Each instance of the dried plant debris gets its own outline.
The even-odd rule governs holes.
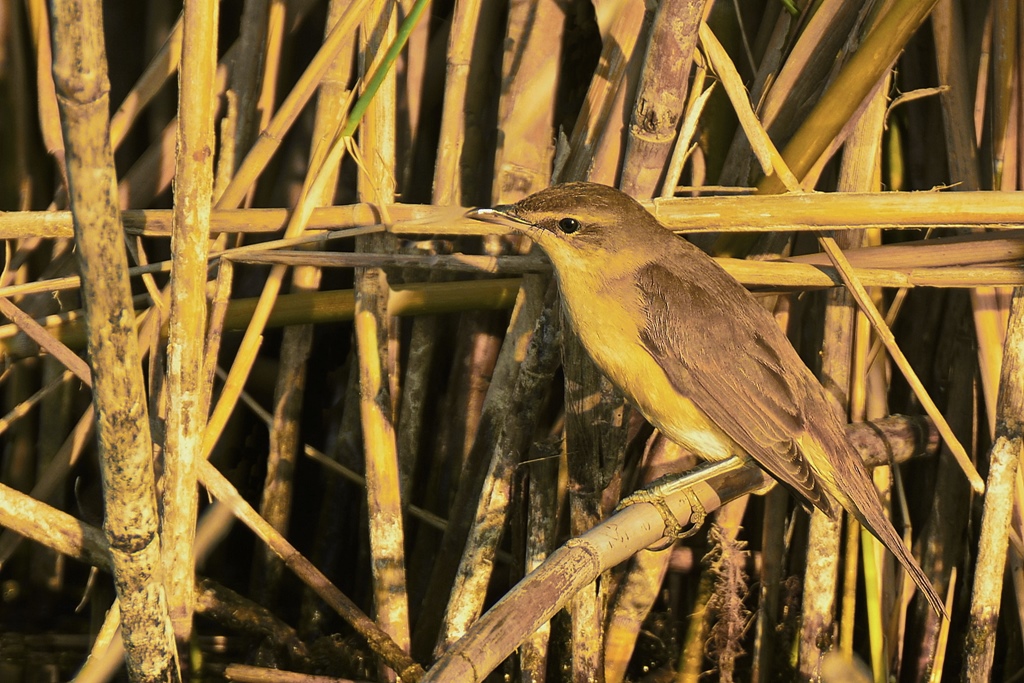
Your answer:
[[[1019,2],[638,2],[623,0],[342,0],[104,3],[99,0],[0,1],[0,680],[73,680],[210,680],[264,675],[267,669],[365,680],[462,681],[494,677],[635,680],[648,676],[753,680],[824,678],[829,653],[854,653],[878,680],[1008,680],[1022,668],[1018,475],[1024,237]],[[666,228],[691,241],[751,292],[793,345],[867,470],[885,516],[921,572],[914,583],[848,521],[809,515],[759,467],[692,472],[695,455],[654,430],[578,344],[572,319],[564,327],[552,263],[511,225],[479,220],[559,182],[594,182],[626,191]],[[709,347],[701,365],[759,402],[775,398],[751,366]],[[618,510],[622,497],[681,470],[688,487]],[[703,513],[720,520],[681,541],[663,533]],[[739,431],[764,431],[745,408],[718,397]],[[735,312],[709,301],[706,325],[738,330]],[[632,322],[593,306],[602,340]],[[599,275],[629,272],[631,255],[604,253]],[[694,319],[679,309],[679,326],[659,347],[685,344]],[[657,384],[641,370],[617,383]]]

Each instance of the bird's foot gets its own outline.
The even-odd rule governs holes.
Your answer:
[[[641,503],[649,503],[654,506],[661,516],[665,524],[664,543],[648,548],[652,551],[660,551],[669,548],[678,540],[684,539],[696,534],[703,525],[707,516],[707,512],[699,499],[692,489],[688,487],[684,489],[684,494],[691,509],[689,529],[683,526],[667,504],[666,497],[674,487],[674,481],[660,480],[653,483],[647,488],[637,491],[623,499],[615,509],[618,511],[630,505]]]

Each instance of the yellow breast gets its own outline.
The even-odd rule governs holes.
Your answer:
[[[595,278],[591,282],[586,296],[563,296],[562,301],[575,332],[592,359],[605,375],[627,395],[648,421],[668,437],[706,460],[720,460],[743,452],[740,448],[688,398],[671,384],[665,373],[641,342],[640,333],[642,322],[640,309],[630,312],[623,302],[631,299],[634,287],[626,277],[599,283]]]

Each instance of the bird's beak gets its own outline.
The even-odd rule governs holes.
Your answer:
[[[532,223],[522,219],[510,213],[513,208],[511,205],[502,205],[491,208],[479,208],[468,211],[465,215],[468,218],[503,226],[510,229],[521,231],[526,227],[532,227]]]

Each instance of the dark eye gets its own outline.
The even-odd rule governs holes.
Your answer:
[[[580,229],[581,225],[577,219],[569,217],[564,217],[557,223],[561,231],[566,234],[570,234],[574,233]]]

